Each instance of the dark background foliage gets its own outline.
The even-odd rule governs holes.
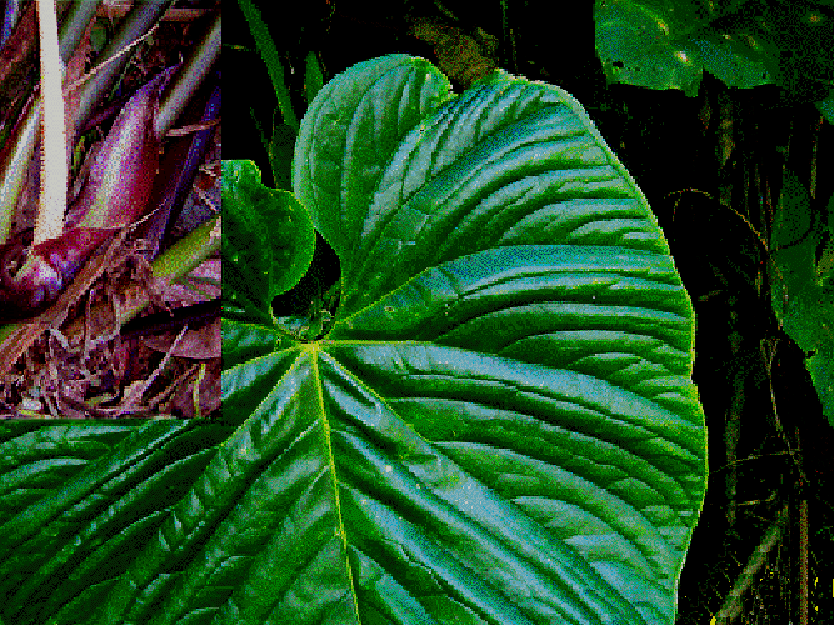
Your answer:
[[[739,91],[706,74],[697,97],[624,85],[607,86],[594,46],[593,3],[574,3],[564,18],[544,1],[470,3],[459,0],[378,2],[312,0],[294,5],[292,18],[263,12],[284,63],[285,78],[299,120],[305,111],[304,70],[307,53],[314,50],[323,66],[325,82],[355,63],[386,54],[405,53],[426,57],[451,76],[456,93],[462,93],[470,76],[449,64],[451,58],[474,66],[488,60],[510,72],[561,86],[583,103],[605,139],[640,185],[663,228],[697,315],[695,381],[698,385],[708,424],[710,477],[706,503],[681,577],[678,623],[706,625],[719,610],[744,567],[780,510],[787,506],[788,521],[779,541],[767,554],[747,591],[739,623],[799,622],[800,500],[808,501],[809,589],[812,621],[834,622],[833,578],[834,544],[834,498],[831,494],[832,435],[803,362],[804,354],[780,328],[770,306],[766,241],[786,167],[796,171],[806,188],[815,189],[812,208],[817,222],[825,217],[825,204],[834,190],[834,133],[807,98],[771,85]],[[274,184],[260,132],[281,137],[290,151],[295,137],[277,112],[274,91],[239,8],[233,5],[225,12],[224,53],[227,86],[235,96],[226,101],[236,128],[225,137],[224,159],[255,159],[267,184]],[[295,289],[274,301],[275,314],[301,314],[338,279],[338,259],[319,234],[311,271]],[[275,185],[290,189],[287,171]]]

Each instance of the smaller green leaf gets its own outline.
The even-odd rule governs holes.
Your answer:
[[[261,172],[252,161],[223,161],[222,199],[224,210],[223,248],[224,252],[223,293],[225,312],[236,310],[236,316],[249,316],[263,321],[271,319],[270,305],[273,298],[295,286],[308,269],[312,259],[315,246],[315,235],[309,215],[291,193],[266,187],[260,182]]]

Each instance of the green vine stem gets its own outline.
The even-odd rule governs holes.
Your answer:
[[[180,281],[220,249],[220,236],[221,216],[217,215],[199,226],[183,238],[169,248],[151,264],[154,278],[166,278],[173,282]],[[118,320],[121,326],[134,317],[151,302],[146,289],[123,310]]]

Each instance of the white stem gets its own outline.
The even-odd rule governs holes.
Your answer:
[[[59,55],[55,0],[36,0],[39,19],[41,74],[41,121],[43,129],[42,142],[41,191],[39,212],[35,224],[34,245],[61,235],[63,227],[64,213],[66,208],[67,176],[64,103],[61,89],[62,75],[61,63]]]

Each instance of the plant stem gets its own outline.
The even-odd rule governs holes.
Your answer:
[[[239,5],[249,24],[250,31],[263,58],[272,81],[284,123],[292,128],[297,135],[299,128],[299,123],[292,107],[289,91],[284,82],[282,63],[274,42],[265,23],[264,23],[259,10],[250,0],[239,0]]]
[[[169,248],[151,264],[154,278],[168,278],[172,281],[180,280],[186,276],[220,248],[220,214],[202,224]],[[150,303],[151,299],[145,287],[125,293],[125,304],[116,323],[123,325],[132,319]],[[84,333],[85,317],[79,317],[66,328],[65,335],[74,341]],[[92,315],[101,315],[103,308],[109,304],[94,305]]]
[[[168,278],[172,281],[182,279],[213,254],[220,250],[220,215],[217,215],[196,228],[166,251],[151,264],[154,278]],[[116,322],[122,326],[133,318],[150,303],[151,299],[146,287],[139,288],[132,286],[118,296],[126,301]],[[7,339],[26,325],[32,325],[28,322],[0,325],[0,343],[4,348],[0,353],[0,374],[5,373],[21,353],[9,357],[9,352],[14,347],[10,344],[4,345]],[[86,318],[80,315],[64,329],[64,334],[72,344],[77,345],[86,330]],[[105,308],[111,307],[112,303],[102,303],[93,306],[91,313],[94,317],[102,315]]]
[[[809,562],[809,541],[808,532],[809,528],[808,511],[808,500],[804,493],[799,503],[799,522],[800,526],[799,555],[799,625],[808,625],[809,621],[809,593],[808,584]]]
[[[780,539],[782,535],[783,528],[788,519],[788,506],[786,505],[778,512],[775,519],[766,532],[760,544],[755,548],[742,572],[737,579],[734,586],[725,599],[724,603],[711,622],[715,625],[728,625],[742,612],[743,596],[757,578],[757,574],[766,560],[768,553]]]
[[[64,212],[66,208],[67,173],[64,106],[61,86],[62,72],[59,54],[55,0],[36,0],[37,4],[40,38],[41,84],[42,164],[40,205],[34,231],[34,244],[37,245],[47,240],[60,236],[63,228]]]

